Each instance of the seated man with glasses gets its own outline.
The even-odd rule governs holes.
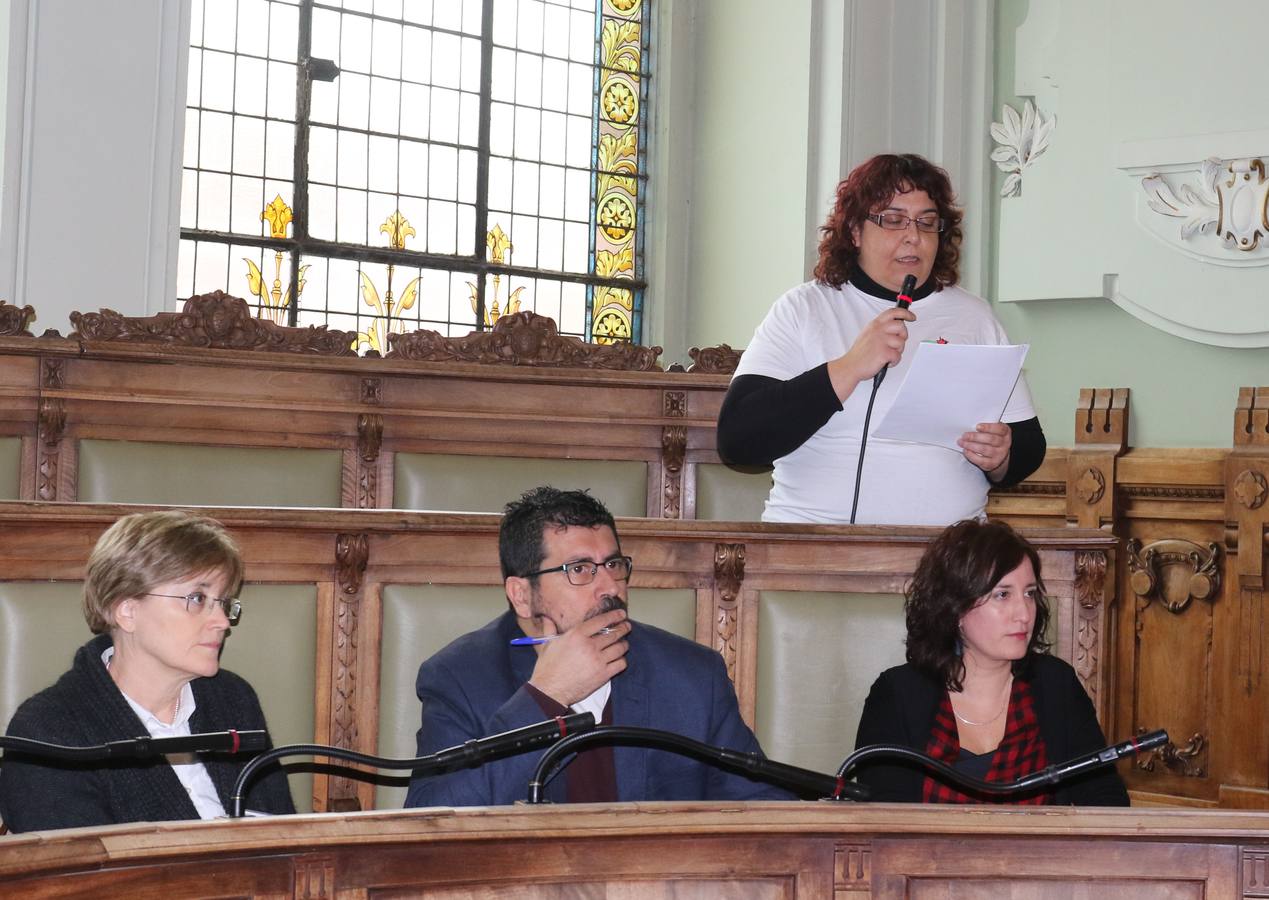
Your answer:
[[[9,724],[7,734],[67,746],[91,746],[148,735],[163,738],[218,731],[267,729],[256,693],[242,678],[220,668],[219,656],[230,625],[236,624],[242,608],[236,596],[244,574],[238,547],[217,522],[176,511],[136,513],[118,520],[99,539],[87,563],[82,610],[95,637],[76,652],[71,669],[52,686],[23,702]],[[224,817],[229,807],[235,778],[250,757],[183,754],[156,759],[72,763],[42,761],[35,756],[7,750],[0,766],[0,818],[14,832],[135,822]],[[275,768],[252,786],[246,801],[248,809],[272,814],[295,812],[284,774]]]
[[[858,500],[854,523],[945,525],[983,515],[989,487],[1016,484],[1040,467],[1046,443],[1024,377],[1019,376],[998,421],[966,424],[957,449],[880,439],[869,440],[860,478],[865,421],[874,430],[892,406],[921,342],[998,346],[1010,342],[987,302],[957,286],[962,217],[947,173],[920,156],[884,154],[860,164],[837,187],[835,205],[822,228],[814,280],[793,288],[776,301],[743,353],[720,412],[716,444],[723,459],[737,465],[774,466],[773,484],[762,519],[771,522],[848,523]],[[915,283],[910,310],[898,307],[896,296],[910,276]],[[874,379],[889,366],[895,369],[876,388]]]
[[[590,711],[600,723],[661,729],[742,752],[760,752],[757,741],[740,716],[737,700],[720,655],[708,647],[627,618],[627,588],[632,569],[631,558],[622,554],[612,515],[600,502],[584,492],[539,487],[507,505],[499,536],[500,562],[510,609],[485,627],[461,637],[421,664],[416,685],[423,709],[417,752],[421,755],[574,711]],[[546,797],[555,802],[789,799],[783,791],[675,754],[640,748],[604,746],[585,751],[547,787]],[[454,806],[508,804],[524,799],[540,752],[523,754],[438,776],[413,778],[406,806]]]

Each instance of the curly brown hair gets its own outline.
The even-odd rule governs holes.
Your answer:
[[[1037,587],[1035,622],[1025,656],[1013,664],[1015,675],[1025,671],[1036,654],[1047,652],[1050,645],[1046,638],[1050,613],[1041,576],[1040,558],[1034,547],[1004,522],[965,520],[949,526],[928,546],[906,591],[907,661],[951,691],[961,691],[964,668],[959,645],[959,628],[962,618],[1008,574],[1029,558],[1034,570]]]
[[[837,187],[835,205],[822,229],[814,275],[817,282],[838,288],[848,280],[857,263],[859,252],[852,233],[855,228],[861,227],[867,216],[885,208],[896,194],[922,189],[934,202],[946,225],[939,235],[939,245],[931,274],[939,288],[957,284],[960,247],[963,235],[961,228],[962,210],[954,204],[956,199],[947,172],[917,154],[882,154],[871,158],[854,169]]]

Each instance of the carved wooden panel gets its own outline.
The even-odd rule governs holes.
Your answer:
[[[290,327],[255,318],[245,300],[218,291],[188,298],[181,313],[161,313],[146,317],[125,316],[106,308],[97,313],[71,312],[70,319],[75,328],[70,337],[88,341],[122,341],[239,350],[260,350],[333,356],[355,356],[353,348],[356,333],[331,330],[324,326]]]
[[[740,609],[739,598],[741,586],[745,576],[745,545],[741,543],[720,543],[715,545],[714,560],[714,615],[715,628],[713,643],[724,659],[730,679],[735,683],[737,670],[737,650],[740,627]]]
[[[640,346],[627,343],[605,344],[589,344],[575,337],[560,335],[553,319],[528,311],[500,318],[490,331],[473,333],[460,337],[445,337],[434,331],[422,329],[406,334],[389,334],[389,358],[443,362],[466,362],[503,365],[546,366],[643,371],[659,370],[658,358],[662,348]]]
[[[348,749],[360,749],[358,705],[359,651],[360,635],[358,625],[366,569],[369,562],[369,541],[366,533],[342,533],[337,536],[335,548],[336,582],[333,640],[333,668],[330,700],[331,744]],[[358,782],[343,778],[332,778],[329,786],[330,808],[335,811],[357,809]]]

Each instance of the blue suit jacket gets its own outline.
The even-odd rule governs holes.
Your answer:
[[[537,658],[532,647],[510,647],[510,640],[523,634],[510,610],[485,627],[459,638],[421,664],[416,689],[422,704],[422,725],[416,739],[420,756],[474,739],[542,721],[546,717],[526,687]],[[658,728],[743,752],[761,752],[757,740],[740,717],[737,700],[719,653],[649,625],[635,624],[629,636],[628,668],[612,680],[612,722],[617,725]],[[790,799],[791,795],[773,787],[669,752],[618,746],[614,748],[618,800],[719,800]],[[510,804],[527,797],[527,787],[543,751],[536,751],[441,775],[412,779],[406,806],[457,806]],[[546,796],[557,803],[565,800],[567,770],[547,787]]]

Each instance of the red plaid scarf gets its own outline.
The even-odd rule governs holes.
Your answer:
[[[1039,731],[1032,691],[1025,681],[1015,678],[1010,696],[1004,735],[999,746],[994,752],[985,780],[992,782],[1009,782],[1043,769],[1048,763],[1045,745]],[[929,803],[1003,803],[1038,805],[1054,803],[1053,790],[1032,791],[1020,796],[1009,797],[972,793],[966,794],[928,774],[923,781],[922,802]],[[954,764],[960,752],[958,733],[949,694],[944,690],[926,751],[928,755],[949,765]]]

